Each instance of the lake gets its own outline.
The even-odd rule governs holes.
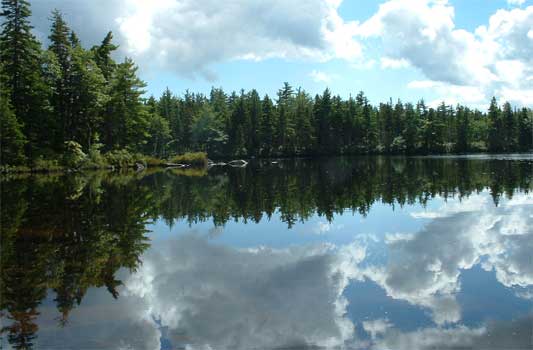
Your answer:
[[[215,167],[208,170],[150,170],[143,172],[106,172],[37,176],[9,175],[1,181],[1,272],[1,349],[314,349],[323,348],[404,350],[421,349],[532,349],[533,343],[533,155],[429,157],[365,157],[306,160],[253,161],[245,168]]]

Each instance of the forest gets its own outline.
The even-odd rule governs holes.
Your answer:
[[[160,97],[146,96],[146,85],[139,76],[135,62],[128,57],[116,62],[117,46],[113,41],[113,35],[110,31],[99,45],[85,48],[58,10],[52,12],[48,47],[44,47],[32,32],[30,3],[26,0],[2,0],[0,44],[0,119],[1,165],[35,167],[44,164],[69,165],[74,157],[93,164],[105,163],[106,159],[129,157],[167,159],[171,156],[193,151],[204,151],[212,158],[247,157],[279,157],[372,154],[431,154],[485,152],[495,153],[530,151],[533,147],[533,114],[530,108],[516,108],[507,102],[500,106],[494,97],[487,112],[460,105],[452,106],[442,103],[434,109],[421,100],[415,104],[391,100],[373,105],[362,91],[345,99],[335,95],[328,89],[313,97],[304,90],[284,83],[275,96],[260,96],[256,90],[225,93],[222,88],[212,88],[209,95],[189,92],[179,95],[167,88]]]

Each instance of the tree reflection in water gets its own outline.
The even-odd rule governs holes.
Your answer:
[[[501,197],[511,198],[517,192],[529,192],[533,187],[533,162],[525,160],[470,159],[450,158],[379,158],[343,158],[321,161],[282,161],[277,164],[262,164],[258,162],[242,169],[212,168],[209,172],[175,173],[168,171],[137,173],[97,173],[3,178],[1,184],[1,307],[4,324],[2,331],[16,350],[32,348],[38,333],[37,319],[40,305],[48,293],[53,293],[56,307],[59,312],[58,324],[65,326],[72,309],[80,305],[89,287],[105,287],[113,298],[118,298],[121,281],[116,276],[119,269],[137,270],[141,264],[141,255],[150,246],[146,225],[161,217],[171,226],[176,219],[185,219],[191,224],[211,219],[217,225],[223,225],[229,221],[254,222],[277,215],[291,228],[297,221],[305,221],[314,215],[320,215],[330,221],[348,209],[366,216],[376,202],[402,206],[418,203],[425,206],[434,196],[463,198],[489,188],[494,204],[498,205]]]

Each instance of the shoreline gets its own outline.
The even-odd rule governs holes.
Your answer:
[[[303,160],[321,160],[334,158],[369,157],[415,158],[430,158],[443,159],[447,158],[466,159],[484,159],[489,158],[494,159],[516,157],[527,160],[528,158],[533,160],[533,151],[528,152],[492,153],[485,152],[456,154],[452,153],[420,155],[415,154],[411,155],[401,154],[354,154],[332,155],[311,155],[268,157],[247,157],[236,159],[228,157],[212,158],[203,157],[192,162],[174,162],[167,160],[149,157],[149,161],[143,160],[137,160],[132,164],[119,165],[117,164],[104,164],[100,166],[82,166],[78,168],[73,168],[62,165],[54,165],[49,167],[9,166],[0,166],[0,176],[15,174],[29,174],[33,175],[48,174],[74,174],[95,171],[108,171],[113,172],[134,170],[132,171],[141,172],[147,169],[156,170],[156,169],[169,170],[207,170],[213,167],[245,167],[249,162],[258,161],[265,161],[274,164],[280,161]],[[233,166],[229,164],[231,161],[245,162],[245,165],[237,166]],[[173,159],[184,157],[187,155],[179,155]]]

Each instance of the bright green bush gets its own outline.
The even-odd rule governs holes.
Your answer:
[[[64,170],[64,168],[60,163],[58,160],[42,159],[44,158],[40,157],[36,159],[35,159],[31,167],[31,170],[39,172],[44,171],[57,171]]]
[[[107,165],[105,157],[101,154],[100,150],[103,146],[103,144],[99,143],[96,142],[91,145],[88,152],[87,158],[84,164],[83,163],[83,168],[96,169],[104,167]]]
[[[63,164],[67,167],[72,169],[76,169],[82,166],[83,162],[86,160],[87,156],[82,150],[82,146],[78,143],[74,141],[67,141],[64,143]]]
[[[123,150],[116,150],[108,152],[104,155],[105,163],[112,166],[119,168],[124,168],[133,167],[137,164],[141,164],[144,167],[148,166],[144,155],[136,153],[135,155],[131,153],[126,150],[122,149]]]
[[[173,163],[183,164],[187,164],[195,166],[207,166],[208,159],[207,157],[207,153],[203,152],[194,152],[192,153],[186,153],[182,155],[178,155],[173,157],[170,161]]]
[[[161,159],[150,156],[144,156],[144,161],[147,167],[155,167],[164,165],[165,161]]]
[[[133,155],[126,150],[122,149],[123,150],[115,150],[108,152],[104,155],[105,162],[110,165],[120,168],[130,167],[134,165],[134,159]]]

